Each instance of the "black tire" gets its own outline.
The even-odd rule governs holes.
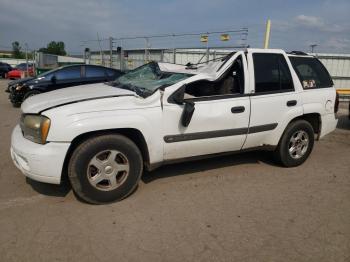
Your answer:
[[[21,103],[18,102],[14,103],[12,102],[13,107],[18,108],[21,106]]]
[[[290,123],[285,130],[274,153],[275,160],[281,164],[286,167],[293,167],[298,166],[305,162],[309,156],[313,148],[314,142],[314,132],[313,128],[310,123],[304,120],[297,120]],[[296,156],[292,157],[291,153],[289,152],[289,148],[291,144],[291,140],[293,135],[300,131],[305,132],[308,136],[308,145],[305,151],[300,158],[296,158]]]
[[[141,177],[143,170],[143,161],[141,153],[138,147],[131,140],[124,136],[120,135],[102,135],[86,140],[74,150],[68,165],[68,176],[73,189],[77,196],[89,203],[96,204],[101,204],[110,202],[119,201],[125,198],[135,190]],[[88,171],[90,161],[100,153],[107,150],[117,150],[125,156],[128,162],[129,167],[129,171],[123,183],[115,189],[108,191],[104,191],[95,187],[89,182]]]
[[[40,91],[36,90],[34,90],[27,92],[23,97],[23,101],[24,101],[29,97],[40,94]]]

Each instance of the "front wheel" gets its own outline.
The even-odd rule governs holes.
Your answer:
[[[143,162],[141,153],[139,149],[131,140],[124,136],[120,135],[101,135],[87,140],[78,146],[73,153],[68,166],[68,176],[74,191],[78,196],[89,203],[98,204],[121,200],[128,196],[137,186],[142,174],[143,166]]]
[[[292,167],[300,165],[305,162],[308,157],[313,149],[314,141],[314,132],[313,128],[310,123],[304,120],[298,120],[289,124],[286,129],[279,143],[277,148],[274,153],[277,160],[283,165],[287,167]]]

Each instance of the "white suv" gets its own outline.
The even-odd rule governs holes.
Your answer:
[[[298,52],[288,54],[281,50],[249,49],[243,51],[234,52],[224,58],[202,64],[179,65],[152,62],[127,73],[114,82],[73,87],[32,97],[23,103],[20,125],[16,126],[12,135],[11,154],[15,164],[26,176],[39,181],[58,184],[67,173],[73,189],[81,198],[92,203],[101,203],[124,199],[136,188],[144,168],[151,170],[165,163],[181,161],[235,151],[240,151],[257,148],[271,150],[282,165],[289,167],[300,165],[307,159],[313,147],[314,139],[319,139],[336,128],[337,121],[335,117],[337,99],[331,76],[317,58]]]

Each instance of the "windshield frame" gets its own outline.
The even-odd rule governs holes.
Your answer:
[[[139,67],[128,72],[110,83],[113,86],[134,91],[138,95],[145,98],[154,94],[157,90],[167,88],[165,87],[171,86],[188,78],[194,75],[189,73],[188,74],[184,73],[163,71],[160,68],[157,62],[151,60],[151,62],[143,65]],[[152,73],[155,77],[154,79],[145,77],[143,80],[141,76],[140,78],[134,77],[136,71],[142,73],[145,68],[150,68]],[[177,75],[178,76],[184,76],[179,79],[174,79],[174,82],[171,82],[170,78]],[[145,86],[136,85],[144,82],[151,86],[143,85]],[[154,88],[148,88],[153,85],[154,83]],[[169,83],[166,82],[167,79],[169,79]],[[131,77],[128,79],[129,75]]]

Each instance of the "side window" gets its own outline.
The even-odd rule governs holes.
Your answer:
[[[26,70],[26,64],[25,64],[21,63],[23,64],[18,64],[16,67],[17,69],[22,70]]]
[[[116,75],[116,71],[115,71],[111,69],[106,69],[107,74],[110,78],[111,77]]]
[[[240,55],[233,63],[231,67],[226,71],[220,79],[213,81],[203,80],[191,83],[186,86],[185,94],[185,98],[207,97],[214,96],[233,95],[244,94],[244,72],[242,58]]]
[[[76,67],[72,67],[64,68],[55,72],[55,76],[57,79],[58,80],[75,79],[79,79],[81,76],[81,67],[79,66],[74,66]]]
[[[283,55],[281,54],[253,53],[253,57],[254,63],[255,85],[255,93],[275,92],[295,90],[294,89],[293,83],[290,71]]]
[[[48,73],[44,75],[44,78],[50,80],[54,75],[54,73]],[[36,77],[40,78],[42,76],[39,75]]]
[[[103,68],[92,66],[85,66],[85,74],[87,78],[100,77],[105,77],[105,69]]]
[[[315,88],[333,87],[333,82],[328,72],[319,60],[315,58],[310,57],[290,57],[290,60],[297,74],[304,89]]]

